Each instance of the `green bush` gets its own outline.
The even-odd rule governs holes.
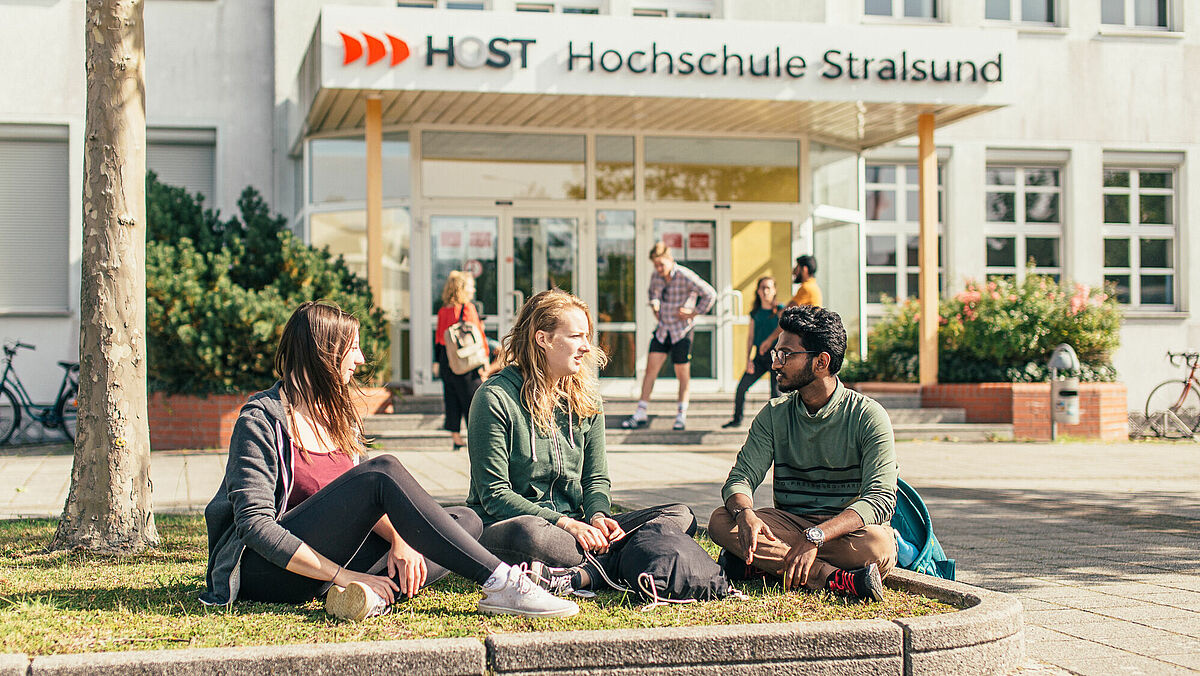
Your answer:
[[[342,258],[304,244],[287,228],[285,218],[272,214],[256,190],[246,187],[238,201],[239,215],[223,221],[218,212],[203,207],[203,197],[160,183],[152,173],[147,178],[147,334],[150,390],[200,395],[256,391],[274,383],[272,359],[286,320],[301,301],[330,299],[361,320],[360,343],[369,362],[357,372],[364,383],[383,375],[380,362],[386,360],[390,340],[382,311],[373,305],[368,284],[349,269]]]
[[[1080,378],[1085,381],[1112,381],[1117,376],[1110,360],[1118,345],[1121,311],[1112,294],[1086,285],[1055,282],[1052,278],[1029,273],[1021,284],[1002,278],[982,284],[969,280],[964,291],[939,303],[939,382],[1038,382],[1049,377],[1045,364],[1054,348],[1062,342],[1073,346],[1081,362]],[[898,304],[890,302],[885,318],[873,327],[868,337],[868,358],[848,364],[842,376],[845,381],[918,381],[918,339],[919,309],[915,298]]]

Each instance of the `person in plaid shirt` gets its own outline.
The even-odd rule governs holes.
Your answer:
[[[708,312],[716,301],[716,290],[691,270],[677,264],[671,255],[669,247],[659,240],[652,248],[649,256],[655,268],[648,290],[649,302],[659,323],[651,340],[640,400],[634,413],[622,422],[622,427],[629,429],[646,426],[649,400],[658,373],[669,354],[673,364],[679,387],[677,415],[674,424],[674,430],[685,430],[690,376],[690,364],[693,330],[696,316]]]

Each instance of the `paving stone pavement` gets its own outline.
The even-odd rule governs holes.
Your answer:
[[[986,443],[902,442],[896,447],[902,476],[920,490],[931,511],[939,541],[958,562],[958,580],[1018,596],[1025,608],[1028,663],[1017,671],[1022,676],[1061,674],[1168,674],[1200,672],[1200,443]],[[737,450],[733,448],[610,446],[615,501],[633,507],[680,501],[690,505],[703,523],[720,502],[719,489]],[[57,515],[66,499],[72,457],[61,447],[26,447],[0,452],[0,518]],[[212,452],[155,452],[152,463],[156,510],[187,511],[202,509],[221,478],[225,454]],[[444,503],[462,501],[468,483],[465,452],[427,451],[395,453],[422,484]],[[770,504],[769,477],[755,499],[758,504]]]

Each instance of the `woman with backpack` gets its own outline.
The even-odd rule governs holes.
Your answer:
[[[747,336],[746,352],[747,362],[746,369],[736,389],[733,416],[731,420],[724,424],[722,428],[731,428],[738,427],[742,424],[745,400],[748,389],[764,375],[768,375],[771,397],[774,398],[780,395],[777,383],[772,374],[770,353],[772,345],[766,344],[774,334],[779,325],[779,314],[785,307],[776,302],[776,286],[774,278],[770,276],[763,276],[757,281],[754,305],[749,314],[751,322]]]
[[[206,589],[199,599],[208,605],[228,605],[239,599],[301,605],[327,592],[326,609],[335,616],[356,621],[385,612],[399,595],[410,597],[451,570],[482,585],[485,597],[477,603],[482,613],[564,618],[578,612],[577,605],[555,598],[531,583],[523,569],[503,563],[476,542],[483,525],[471,509],[440,507],[391,454],[367,460],[360,417],[354,405],[354,371],[366,361],[359,347],[359,321],[330,304],[308,301],[299,306],[285,326],[273,363],[280,380],[270,389],[253,395],[242,409],[233,432],[224,480],[205,511],[209,545]]]
[[[449,273],[442,292],[442,305],[438,313],[438,320],[435,338],[435,354],[442,382],[445,419],[443,428],[451,433],[454,450],[461,450],[465,445],[461,435],[461,426],[464,418],[469,418],[470,403],[482,382],[480,367],[461,374],[455,373],[451,366],[446,343],[446,331],[456,324],[463,322],[475,324],[481,336],[485,335],[483,322],[473,302],[475,293],[474,277],[468,272],[456,270]],[[487,352],[486,339],[483,348]]]
[[[605,443],[605,425],[597,377],[607,358],[593,342],[594,328],[585,302],[557,288],[536,294],[525,303],[512,329],[502,342],[504,368],[483,385],[471,410],[468,440],[471,480],[467,503],[485,523],[480,543],[507,563],[546,562],[551,569],[533,564],[534,576],[543,586],[559,594],[587,588],[615,572],[607,568],[610,548],[618,548],[626,534],[650,522],[663,522],[680,536],[694,534],[697,521],[688,506],[676,504],[612,515]]]

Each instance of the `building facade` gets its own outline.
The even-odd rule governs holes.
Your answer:
[[[379,296],[392,321],[391,378],[421,392],[439,391],[431,366],[434,318],[445,273],[459,267],[473,271],[490,333],[506,333],[523,299],[553,283],[588,301],[612,361],[603,376],[607,393],[633,393],[654,324],[644,298],[651,269],[645,255],[654,239],[667,239],[679,260],[715,285],[721,299],[697,327],[694,389],[731,392],[739,375],[754,281],[764,273],[786,280],[794,255],[816,253],[827,305],[844,315],[858,350],[883,298],[915,295],[919,279],[918,116],[933,114],[938,172],[938,285],[943,296],[990,275],[1023,276],[1031,259],[1035,270],[1091,285],[1116,283],[1127,313],[1116,365],[1135,409],[1157,381],[1176,375],[1164,354],[1200,345],[1200,325],[1191,308],[1200,286],[1187,262],[1200,259],[1197,236],[1197,98],[1183,77],[1198,60],[1200,0],[916,1],[580,0],[540,3],[440,0],[327,4],[306,1],[146,0],[148,163],[167,182],[185,185],[228,214],[242,188],[252,184],[311,243],[328,247],[365,272],[374,264]],[[53,361],[77,355],[83,107],[83,5],[75,0],[0,8],[5,72],[0,103],[0,338],[39,344],[35,359],[23,357],[22,372],[45,400],[58,380]],[[368,171],[368,149],[379,151],[378,171]]]

